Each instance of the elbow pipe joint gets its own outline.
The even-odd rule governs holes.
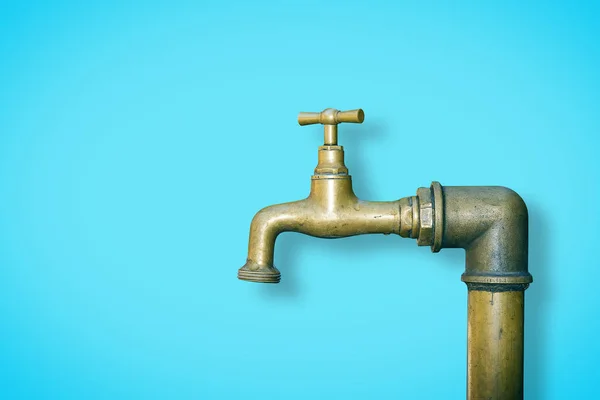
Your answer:
[[[431,214],[427,220],[431,221],[431,233],[424,238],[418,237],[418,245],[430,245],[434,253],[443,248],[463,248],[466,252],[466,267],[461,279],[472,290],[482,290],[494,292],[525,290],[532,281],[532,277],[528,271],[528,214],[526,205],[520,196],[512,190],[504,187],[494,186],[467,187],[459,186],[442,187],[438,182],[433,182],[430,188],[420,188],[417,192],[423,215],[423,204],[430,204]]]

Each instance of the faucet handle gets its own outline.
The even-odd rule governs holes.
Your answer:
[[[362,109],[358,109],[346,111],[341,111],[331,108],[329,108],[319,113],[311,112],[301,112],[298,116],[298,122],[301,126],[320,123],[324,125],[325,132],[324,133],[324,145],[337,145],[337,124],[342,123],[362,123],[364,120],[364,113]]]

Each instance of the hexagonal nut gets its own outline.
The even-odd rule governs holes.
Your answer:
[[[434,234],[434,213],[431,189],[422,187],[417,190],[417,196],[419,200],[419,235],[417,239],[417,244],[420,246],[427,246],[433,244]]]
[[[399,200],[400,210],[400,227],[399,236],[407,238],[412,236],[413,222],[413,198],[414,198],[414,202],[418,202],[415,197],[414,197],[405,197]]]

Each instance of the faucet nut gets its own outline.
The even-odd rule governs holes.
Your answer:
[[[417,190],[417,197],[419,201],[419,231],[417,239],[417,244],[420,246],[427,246],[433,244],[434,236],[434,210],[431,189],[422,187]]]
[[[344,163],[344,152],[342,146],[320,146],[318,154],[318,164],[314,171],[315,175],[348,175],[348,169]]]

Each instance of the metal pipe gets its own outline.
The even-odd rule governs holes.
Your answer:
[[[467,399],[523,399],[524,292],[532,281],[528,268],[528,214],[526,205],[520,196],[512,190],[502,187],[445,187],[433,182],[434,203],[442,203],[435,206],[434,212],[443,215],[443,230],[441,248],[464,248],[466,252],[466,267],[461,279],[468,285],[468,306]]]
[[[467,399],[523,399],[523,345],[524,291],[511,291],[497,292],[473,289],[468,292],[468,339],[467,362]]]
[[[498,400],[523,398],[523,342],[524,292],[532,281],[528,268],[528,215],[525,203],[517,193],[504,187],[490,186],[468,187],[443,187],[436,181],[428,188],[419,188],[416,195],[389,202],[374,202],[358,200],[352,189],[352,182],[345,165],[343,148],[337,145],[337,124],[341,122],[362,122],[365,116],[361,109],[344,112],[328,109],[321,113],[301,113],[298,120],[301,125],[320,123],[325,125],[324,146],[319,147],[318,164],[312,177],[310,195],[304,200],[267,207],[257,213],[251,223],[247,263],[237,272],[240,279],[257,282],[276,283],[280,281],[280,273],[273,264],[275,240],[279,234],[286,231],[297,232],[321,238],[337,238],[370,233],[396,234],[416,239],[419,246],[431,246],[433,253],[445,248],[463,248],[466,252],[466,266],[461,278],[468,286],[468,336],[467,399]]]
[[[323,238],[338,238],[371,233],[400,234],[400,201],[383,202],[361,201],[355,195],[352,189],[350,176],[331,176],[315,175],[312,180],[310,196],[303,200],[266,207],[257,213],[251,223],[247,263],[238,271],[238,278],[245,280],[267,283],[278,283],[281,275],[273,263],[275,240],[281,232],[296,232]]]

